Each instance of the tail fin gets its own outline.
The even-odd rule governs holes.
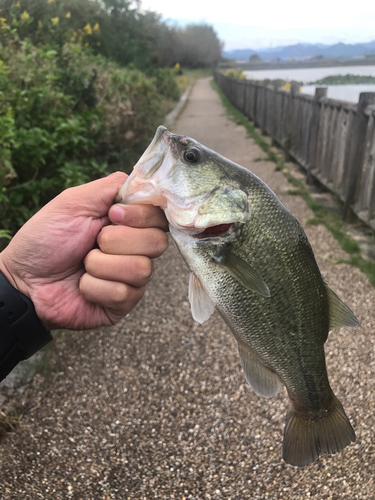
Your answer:
[[[325,414],[314,419],[309,419],[298,413],[291,406],[288,410],[284,434],[283,447],[283,459],[289,464],[302,467],[314,462],[321,455],[327,453],[336,453],[340,451],[356,439],[354,431],[339,400],[334,395],[334,401],[330,408]]]

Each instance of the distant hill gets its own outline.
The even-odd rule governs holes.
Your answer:
[[[370,55],[375,55],[375,40],[371,42],[358,44],[351,44],[339,43],[332,45],[302,43],[288,46],[280,46],[272,48],[267,48],[255,50],[250,48],[246,49],[240,49],[229,51],[224,51],[222,56],[231,59],[249,60],[252,55],[257,54],[263,60],[272,60],[277,59],[284,60],[292,58],[295,59],[301,59],[318,56],[336,58],[349,58]]]

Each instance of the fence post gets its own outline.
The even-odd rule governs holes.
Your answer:
[[[312,175],[311,171],[316,167],[316,157],[318,141],[319,131],[320,116],[321,106],[320,102],[321,98],[327,97],[327,87],[316,87],[313,104],[313,109],[311,123],[311,127],[309,151],[309,157],[307,163],[307,175],[306,180],[307,184],[312,184]]]
[[[261,90],[261,100],[260,127],[262,135],[268,135],[267,132],[267,102],[268,104],[267,95],[267,88],[270,83],[270,79],[266,79],[262,81]]]
[[[291,81],[290,94],[289,118],[287,124],[287,133],[284,147],[285,161],[291,161],[292,157],[291,158],[290,152],[292,145],[292,137],[294,121],[295,96],[299,91],[299,85],[297,82]]]
[[[273,113],[272,128],[272,143],[270,143],[274,146],[278,146],[278,143],[276,138],[277,134],[277,127],[279,122],[279,118],[278,113],[279,115],[278,100],[278,93],[277,91],[281,88],[283,84],[283,80],[279,79],[276,79],[273,83],[274,90],[274,94],[272,113]]]
[[[290,91],[292,95],[295,95],[299,93],[299,89],[300,85],[298,82],[292,81],[291,84]]]
[[[242,103],[242,112],[246,117],[247,101],[247,83],[245,79],[243,82],[242,80],[242,87],[243,85],[242,94],[243,98]]]
[[[260,127],[260,99],[261,91],[260,86],[262,85],[259,81],[254,81],[255,88],[254,97],[254,114],[253,118],[254,124],[256,127]]]
[[[365,92],[360,94],[359,101],[357,107],[357,113],[352,127],[351,134],[352,140],[348,158],[349,164],[348,177],[345,190],[346,198],[344,208],[343,218],[346,219],[348,215],[350,207],[354,199],[355,194],[358,181],[360,177],[362,166],[363,166],[367,132],[368,118],[365,113],[367,106],[375,104],[375,93]]]

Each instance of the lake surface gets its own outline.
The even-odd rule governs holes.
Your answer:
[[[331,85],[326,86],[328,90],[327,91],[327,97],[335,99],[358,103],[360,93],[365,92],[375,92],[375,85],[367,84],[359,84],[357,85]],[[303,85],[301,92],[307,94],[314,95],[316,86],[312,85]]]
[[[306,84],[323,78],[327,76],[351,74],[365,76],[375,76],[375,66],[346,66],[338,67],[309,68],[287,69],[254,70],[248,71],[243,71],[248,79],[277,79],[301,81]],[[327,97],[358,103],[360,92],[375,92],[375,85],[365,84],[360,84],[356,85],[331,85],[327,86],[328,90]],[[302,93],[314,94],[316,86],[306,85],[302,87]]]

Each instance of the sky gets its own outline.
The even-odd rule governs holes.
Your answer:
[[[189,23],[203,22],[213,25],[219,37],[224,43],[224,50],[231,50],[239,48],[251,48],[256,49],[281,45],[290,45],[296,43],[320,43],[331,44],[339,42],[350,43],[366,42],[375,40],[375,0],[358,0],[354,2],[342,0],[317,0],[305,3],[300,0],[233,0],[229,1],[213,0],[206,1],[200,0],[189,0],[179,2],[175,0],[141,0],[141,6],[143,10],[152,10],[162,15],[163,19],[182,25]]]

